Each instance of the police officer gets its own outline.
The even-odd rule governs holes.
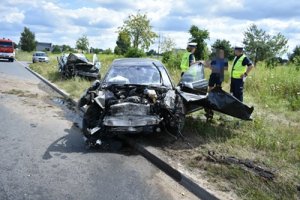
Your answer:
[[[244,55],[243,50],[243,46],[241,45],[237,45],[239,46],[235,46],[234,53],[235,51],[235,56],[231,73],[231,80],[230,91],[234,97],[235,97],[242,102],[243,102],[243,94],[244,82],[246,78],[249,74],[253,67],[253,65],[249,58]]]
[[[181,69],[181,73],[182,71],[181,76],[182,76],[184,72],[186,72],[189,68],[190,66],[196,62],[195,59],[194,53],[196,49],[197,43],[191,42],[189,42],[187,46],[187,47],[186,51],[187,50],[183,55],[180,67]]]

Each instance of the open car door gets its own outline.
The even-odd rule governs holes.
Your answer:
[[[211,91],[208,96],[206,95],[208,83],[204,76],[204,68],[203,64],[199,63],[191,66],[183,75],[179,84],[179,89],[178,91],[183,100],[185,107],[185,114],[188,114],[203,108],[214,110],[231,116],[245,120],[250,120],[250,118],[254,108],[253,107],[249,107],[234,97],[230,94],[224,91],[220,88],[216,88]]]

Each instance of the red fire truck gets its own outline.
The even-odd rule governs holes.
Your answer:
[[[0,39],[0,59],[7,59],[11,62],[13,62],[15,58],[15,54],[14,43],[12,40],[3,38],[4,39]]]

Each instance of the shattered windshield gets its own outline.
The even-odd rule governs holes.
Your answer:
[[[160,74],[158,70],[155,66],[112,66],[105,78],[104,82],[110,84],[131,84],[150,85],[161,85],[161,79]]]

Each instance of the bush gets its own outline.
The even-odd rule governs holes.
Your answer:
[[[52,51],[53,54],[60,54],[62,52],[61,49],[58,45],[54,45]]]
[[[183,55],[183,52],[181,51],[177,52],[171,51],[173,52],[169,51],[164,53],[163,54],[162,62],[170,69],[180,69],[181,60]]]
[[[109,48],[105,50],[101,53],[109,55],[113,53],[111,49]]]
[[[126,52],[125,57],[134,58],[144,57],[146,56],[144,52],[144,51],[141,50],[136,48],[128,48],[130,49]]]

